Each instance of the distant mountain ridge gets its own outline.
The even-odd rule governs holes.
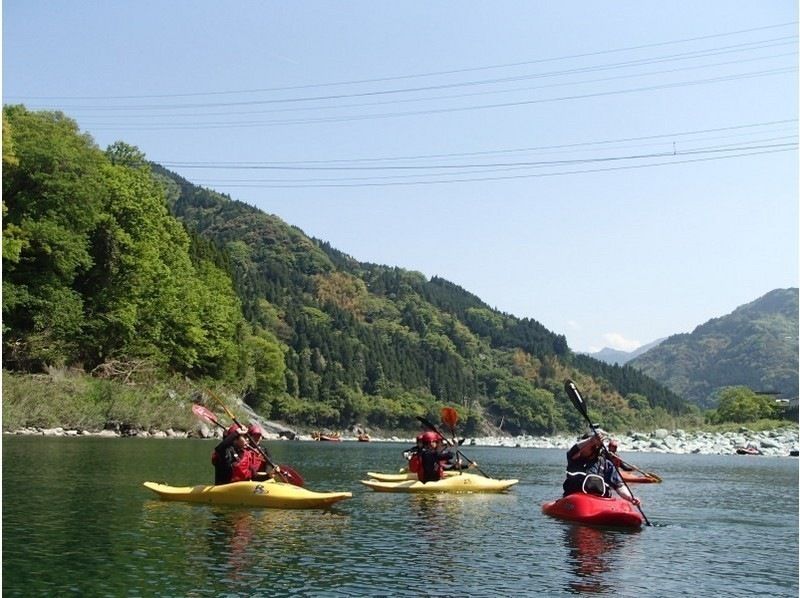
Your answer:
[[[792,399],[798,397],[798,288],[775,289],[750,303],[740,306],[730,314],[709,320],[690,333],[671,336],[655,347],[628,361],[628,365],[664,384],[682,398],[706,408],[714,407],[713,392],[724,386],[744,385],[758,392],[779,392],[781,398]]]
[[[668,337],[663,337],[642,346],[632,351],[628,352],[607,347],[605,347],[599,351],[594,353],[586,353],[591,357],[612,365],[623,365],[627,363],[631,360],[643,354],[663,342]]]

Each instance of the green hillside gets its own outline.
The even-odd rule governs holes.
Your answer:
[[[571,352],[563,336],[550,331],[536,321],[498,312],[467,291],[443,279],[395,267],[360,262],[272,216],[213,191],[202,189],[146,160],[138,150],[119,141],[104,152],[60,113],[37,113],[15,106],[4,108],[3,187],[3,367],[12,372],[38,372],[55,367],[79,369],[92,375],[143,384],[149,376],[178,376],[204,384],[222,384],[241,395],[264,416],[300,425],[342,427],[358,424],[397,429],[417,427],[416,416],[435,416],[443,404],[459,406],[466,435],[484,429],[544,434],[581,428],[583,423],[563,393],[563,379],[573,377],[591,402],[593,414],[609,427],[652,425],[690,409],[677,395],[631,367],[611,366]]]
[[[798,397],[798,288],[775,290],[752,302],[738,308],[728,315],[708,321],[695,329],[692,333],[672,336],[656,347],[629,362],[629,364],[669,387],[677,394],[705,408],[713,407],[715,392],[724,386],[746,386],[758,392],[779,392],[782,398],[790,399]]]

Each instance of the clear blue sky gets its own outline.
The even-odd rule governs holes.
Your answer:
[[[102,147],[121,139],[195,183],[219,190],[273,214],[362,261],[394,265],[449,279],[506,313],[533,318],[566,338],[575,351],[595,351],[606,345],[624,350],[696,327],[776,288],[798,286],[797,3],[789,0],[749,0],[589,2],[464,1],[420,2],[225,2],[202,0],[75,2],[7,0],[3,3],[3,102],[65,111]]]

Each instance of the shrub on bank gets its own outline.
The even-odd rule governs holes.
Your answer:
[[[163,429],[189,430],[197,424],[191,412],[189,398],[193,389],[161,383],[134,386],[94,378],[81,374],[59,373],[55,375],[23,375],[2,371],[3,398],[2,402],[3,430],[8,431],[27,427],[50,428],[58,426],[67,429],[85,430],[120,429]]]

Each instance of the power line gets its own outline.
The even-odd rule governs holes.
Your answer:
[[[752,156],[797,150],[797,142],[759,146],[683,152],[679,154],[666,153],[650,155],[647,159],[671,156],[686,156],[699,155],[704,157],[673,160],[643,164],[631,164],[613,167],[590,169],[489,177],[454,178],[411,181],[350,183],[344,182],[335,182],[320,184],[311,184],[279,181],[267,184],[253,184],[249,183],[233,184],[218,184],[223,188],[341,188],[425,185],[492,181],[561,176],[614,171],[671,165],[675,165]],[[643,159],[640,155],[639,156],[618,157],[617,160]],[[735,151],[741,153],[726,153]]]
[[[558,150],[572,150],[625,143],[665,139],[671,140],[678,138],[717,133],[748,130],[746,134],[751,134],[750,129],[770,127],[778,125],[797,124],[798,118],[786,119],[713,128],[655,134],[656,135],[639,136],[571,143],[496,149],[473,152],[462,152],[375,157],[366,158],[362,157],[342,159],[289,161],[249,162],[238,161],[234,162],[217,161],[213,162],[193,162],[169,160],[152,160],[160,164],[174,167],[213,168],[226,168],[232,165],[293,165],[367,162],[406,161],[435,158],[446,158],[515,153],[525,153]]]
[[[788,67],[748,72],[732,75],[616,90],[517,101],[459,107],[449,107],[385,113],[367,114],[358,114],[297,119],[254,121],[243,121],[157,125],[97,125],[93,127],[96,131],[110,128],[116,130],[164,130],[205,129],[278,126],[350,122],[423,115],[453,113],[477,110],[508,108],[547,103],[552,103],[600,97],[605,97],[633,93],[695,86],[792,73],[796,72],[795,67]]]
[[[430,170],[434,169],[447,170],[453,170],[471,168],[498,168],[544,166],[562,165],[659,157],[674,155],[675,149],[665,152],[610,157],[582,158],[566,160],[552,160],[517,162],[489,163],[406,165],[374,166],[314,166],[292,165],[249,165],[235,164],[222,167],[179,164],[184,168],[224,168],[228,170],[271,170],[294,171],[389,171]],[[723,149],[732,145],[725,146],[714,146],[687,151],[681,153],[695,153],[701,151],[728,151]],[[760,140],[759,142],[796,138],[796,135]],[[176,167],[175,163],[162,163],[162,166]],[[747,147],[740,144],[733,149],[739,150]]]
[[[109,100],[126,99],[169,98],[258,93],[293,90],[405,80],[409,79],[475,72],[495,69],[508,68],[605,55],[720,38],[792,26],[796,26],[798,21],[788,22],[727,32],[611,49],[516,62],[422,73],[333,82],[317,83],[302,85],[222,91],[162,94],[87,96],[9,96],[14,98],[30,100],[105,99]]]
[[[587,73],[675,61],[701,58],[723,54],[767,48],[797,43],[797,35],[792,35],[755,42],[750,42],[710,49],[602,65],[598,65],[555,71],[481,80],[462,81],[433,85],[392,89],[383,89],[341,94],[332,94],[321,96],[314,96],[249,100],[243,101],[182,104],[154,104],[111,106],[70,106],[75,110],[116,111],[164,110],[230,107],[237,107],[276,104],[287,104],[338,100],[362,97],[370,97],[436,91],[464,87],[482,86],[536,79]]]
[[[140,114],[118,115],[118,117],[128,119],[181,118],[193,118],[209,116],[225,116],[316,111],[349,108],[359,108],[394,104],[448,100],[485,95],[491,95],[526,92],[549,88],[579,85],[676,73],[686,71],[719,67],[733,64],[738,66],[750,62],[787,57],[796,57],[796,52],[790,52],[757,57],[652,71],[573,81],[566,81],[541,85],[504,89],[488,90],[465,93],[414,98],[399,98],[383,101],[360,103],[298,107],[264,110],[242,110],[222,112],[200,112],[167,114],[163,113],[155,114]],[[72,114],[76,113],[74,108],[69,108]],[[83,117],[85,121],[95,117]],[[83,109],[79,108],[77,114]]]

